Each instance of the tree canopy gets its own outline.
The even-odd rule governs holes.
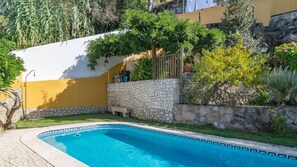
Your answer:
[[[238,31],[241,33],[248,31],[249,31],[250,27],[255,23],[254,6],[254,1],[252,0],[230,0],[230,7],[229,5],[224,13],[225,17],[222,20],[222,30],[227,34],[231,33],[232,34],[236,33]]]
[[[156,14],[140,11],[132,10],[128,10],[125,14],[121,23],[122,33],[107,35],[104,38],[100,38],[89,43],[88,51],[89,65],[93,70],[97,64],[97,59],[115,56],[127,56],[140,53],[148,50],[161,49],[167,53],[176,53],[182,45],[189,51],[202,51],[202,48],[210,50],[223,43],[225,38],[224,34],[220,31],[215,29],[213,31],[198,23],[191,23],[187,20],[180,20],[174,13],[167,11]]]
[[[256,22],[254,11],[254,0],[230,0],[230,5],[229,5],[224,13],[224,18],[222,19],[221,28],[228,36],[227,45],[231,45],[232,46],[239,42],[241,40],[243,41],[243,45],[247,48],[252,49],[254,53],[259,53],[260,51],[259,47],[260,43],[260,41],[255,39],[252,34],[250,30],[250,29]]]

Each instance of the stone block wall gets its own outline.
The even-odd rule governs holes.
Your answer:
[[[234,107],[212,106],[206,106],[190,105],[176,104],[173,109],[173,123],[194,124],[211,124],[219,128],[235,129],[244,130],[266,130],[270,128],[271,121],[269,111],[272,108],[264,107]],[[279,113],[287,120],[288,126],[290,129],[297,133],[297,107],[286,107],[284,108],[275,108],[274,110]]]
[[[162,79],[160,80],[152,80],[131,82],[121,83],[113,83],[108,85],[108,106],[116,106],[123,107],[127,108],[131,110],[131,116],[136,118],[148,120],[152,120],[166,122],[172,122],[173,120],[172,110],[174,105],[179,102],[179,79]]]
[[[32,119],[37,118],[41,118],[55,116],[64,116],[71,115],[86,114],[103,113],[107,110],[106,107],[76,107],[72,108],[57,108],[39,109],[29,109],[26,114],[27,118]]]

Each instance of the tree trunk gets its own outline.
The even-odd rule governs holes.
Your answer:
[[[10,109],[9,107],[5,102],[1,102],[0,104],[2,105],[5,110],[6,121],[4,122],[3,123],[0,119],[0,131],[1,131],[14,128],[15,127],[13,123],[13,117],[16,111],[21,108],[22,105],[20,96],[19,95],[16,91],[10,88],[2,88],[1,90],[0,88],[0,93],[4,94],[4,95],[13,100],[14,100],[12,107]]]
[[[74,21],[72,21],[71,35],[71,38],[74,39],[77,37],[77,29],[76,22]]]
[[[2,121],[0,119],[0,132],[3,132],[4,130],[4,125]]]

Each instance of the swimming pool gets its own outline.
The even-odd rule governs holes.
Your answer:
[[[139,166],[143,167],[150,166],[179,166],[212,167],[297,167],[297,158],[293,156],[289,156],[285,154],[277,153],[234,145],[202,139],[167,133],[135,126],[120,124],[106,124],[102,125],[97,125],[48,131],[38,135],[38,138],[56,148],[80,161],[89,166]]]

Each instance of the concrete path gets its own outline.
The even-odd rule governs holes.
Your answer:
[[[49,167],[53,166],[51,165],[50,164],[20,142],[20,137],[25,134],[33,130],[31,129],[25,129],[23,130],[12,130],[1,133],[0,134],[0,167]]]

